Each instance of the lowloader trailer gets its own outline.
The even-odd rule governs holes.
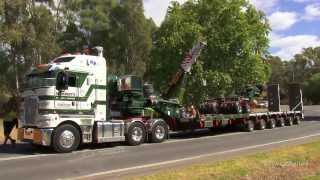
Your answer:
[[[65,54],[54,59],[49,64],[39,65],[35,67],[27,74],[25,86],[21,96],[20,119],[21,124],[18,133],[18,138],[22,141],[27,141],[35,145],[50,146],[57,152],[65,153],[75,151],[81,144],[94,143],[126,142],[130,145],[137,145],[147,142],[159,143],[169,138],[169,131],[177,131],[191,129],[212,128],[212,129],[226,125],[241,125],[249,131],[253,131],[255,127],[262,130],[266,127],[273,128],[277,125],[280,126],[298,124],[303,117],[301,92],[297,85],[292,95],[294,101],[290,111],[280,111],[278,102],[278,109],[272,109],[268,112],[258,113],[251,113],[247,111],[243,111],[233,114],[209,113],[197,112],[195,117],[186,116],[178,102],[153,95],[151,87],[143,84],[141,79],[135,76],[124,76],[120,78],[108,75],[106,63],[101,46],[93,49],[91,54]],[[188,54],[183,63],[175,81],[170,82],[170,86],[175,86],[184,73],[189,71],[204,45],[199,42]],[[277,104],[278,99],[270,96],[269,105]]]
[[[182,131],[186,130],[208,128],[214,130],[226,126],[240,127],[242,130],[250,132],[256,130],[263,130],[266,128],[272,129],[278,127],[297,125],[304,119],[302,97],[302,93],[298,84],[290,84],[289,110],[281,111],[279,89],[279,84],[273,84],[268,86],[268,101],[269,107],[262,112],[255,112],[249,109],[248,108],[246,103],[241,104],[241,100],[237,101],[232,101],[228,104],[235,108],[228,108],[229,112],[224,110],[223,113],[212,111],[206,111],[200,108],[197,114],[196,118],[184,118],[181,112],[179,113],[174,113],[182,109],[178,103],[167,101],[159,101],[154,107],[155,111],[162,113],[161,117],[163,117],[171,130],[174,131]]]

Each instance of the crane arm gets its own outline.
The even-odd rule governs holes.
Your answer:
[[[186,74],[190,73],[191,70],[193,65],[196,63],[197,59],[200,55],[203,48],[206,47],[206,43],[204,42],[198,41],[193,47],[186,55],[183,60],[178,70],[171,79],[171,80],[168,87],[165,91],[162,96],[167,99],[171,98],[174,91],[179,88],[183,88],[185,86]]]

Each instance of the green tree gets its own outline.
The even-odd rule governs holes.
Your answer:
[[[110,15],[111,23],[111,28],[106,40],[105,39],[104,45],[107,50],[107,56],[110,64],[114,73],[127,74],[136,74],[141,76],[145,73],[147,65],[149,61],[150,53],[152,45],[152,33],[154,26],[153,22],[147,19],[144,15],[143,5],[142,0],[124,0],[121,4],[113,9]]]
[[[124,0],[120,1],[116,0],[107,0],[103,1],[97,0],[76,0],[72,1],[64,1],[60,6],[62,13],[67,14],[66,18],[70,20],[65,20],[66,31],[63,32],[59,42],[63,49],[72,50],[80,48],[84,45],[95,46],[103,46],[105,51],[105,55],[108,61],[109,72],[120,75],[133,73],[142,76],[146,70],[147,63],[150,61],[149,56],[152,45],[152,33],[155,27],[154,23],[146,18],[144,15],[143,5],[142,0]],[[77,20],[77,24],[73,22]]]
[[[167,13],[165,20],[156,33],[152,55],[152,62],[153,66],[150,70],[154,76],[153,81],[158,89],[163,89],[167,84],[169,77],[173,75],[184,57],[184,53],[199,39],[205,39],[208,45],[195,69],[189,78],[186,92],[187,96],[196,93],[198,98],[221,95],[228,95],[232,92],[239,92],[248,84],[264,83],[268,78],[269,69],[267,64],[261,58],[267,53],[268,43],[268,34],[270,29],[264,14],[256,9],[245,0],[200,0],[198,1],[189,1],[182,5],[176,2],[172,3]],[[192,102],[197,101],[195,97]],[[208,83],[200,83],[205,81]],[[199,92],[199,89],[204,89]]]
[[[267,56],[266,61],[270,63],[272,72],[269,81],[272,83],[279,83],[281,87],[282,98],[287,98],[288,86],[290,83],[295,82],[301,83],[303,85],[303,89],[306,96],[307,101],[311,103],[319,103],[314,101],[313,100],[312,96],[317,97],[315,91],[318,87],[316,81],[317,77],[318,76],[314,75],[320,72],[320,47],[308,48],[304,49],[302,53],[295,55],[292,61],[282,61],[279,57]],[[316,83],[313,88],[313,84]]]
[[[6,73],[1,74],[7,81],[7,88],[9,93],[14,96],[19,95],[20,83],[29,67],[32,65],[42,63],[46,63],[58,50],[54,35],[53,34],[55,21],[49,9],[43,5],[36,5],[34,0],[1,0],[1,29],[0,39],[2,44],[1,49],[7,57],[1,59],[1,63],[7,65],[2,67]]]
[[[307,101],[312,103],[313,104],[320,104],[320,96],[319,92],[320,88],[320,73],[317,73],[313,75],[312,74],[311,78],[304,83],[304,95]]]
[[[294,60],[294,66],[295,80],[298,82],[302,82],[307,80],[314,74],[320,72],[320,47],[316,47],[314,48],[310,47],[303,50],[304,51],[300,54],[295,55]]]

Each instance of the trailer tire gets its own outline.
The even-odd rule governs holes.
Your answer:
[[[288,126],[292,126],[293,125],[293,121],[292,117],[287,117],[286,122],[287,127]]]
[[[276,127],[276,123],[275,119],[271,118],[268,123],[268,125],[267,125],[269,129],[274,129]]]
[[[142,124],[137,122],[133,122],[130,126],[128,130],[128,132],[126,136],[126,140],[128,144],[128,145],[132,146],[136,146],[141,144],[144,143],[146,136],[146,132],[145,128]]]
[[[165,141],[165,140],[168,136],[168,127],[166,123],[162,121],[161,121],[157,123],[153,126],[151,134],[151,142],[154,143],[160,143],[164,141]]]
[[[285,125],[284,117],[283,119],[282,117],[278,119],[277,122],[277,126],[280,127],[284,127]]]
[[[300,116],[296,116],[294,119],[293,124],[298,125],[301,123],[301,117]]]
[[[264,119],[260,119],[257,125],[257,129],[260,130],[264,130],[266,127],[266,123]]]
[[[72,125],[68,124],[64,124],[60,126],[54,131],[54,132],[52,140],[53,140],[52,145],[55,151],[61,153],[68,153],[73,151],[77,149],[80,143],[80,134],[77,128]]]
[[[251,120],[247,121],[247,122],[244,127],[244,130],[248,132],[250,132],[254,131],[254,124],[252,120]]]

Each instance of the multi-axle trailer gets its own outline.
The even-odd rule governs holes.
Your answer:
[[[175,101],[163,97],[169,97],[174,86],[183,81],[183,77],[191,68],[204,45],[203,43],[198,43],[189,53],[183,62],[179,71],[173,79],[166,93],[162,97],[153,95],[148,86],[143,86],[142,80],[134,76],[125,76],[118,78],[107,75],[106,60],[102,57],[102,48],[96,48],[92,54],[85,54],[79,55],[65,54],[55,59],[48,64],[34,67],[26,78],[26,87],[22,94],[20,118],[22,124],[18,132],[18,138],[23,141],[28,141],[34,144],[53,147],[56,152],[70,152],[77,149],[80,144],[91,143],[102,143],[126,141],[129,145],[138,145],[145,142],[161,142],[169,138],[169,131],[209,128],[213,129],[227,125],[234,125],[241,126],[248,131],[252,131],[256,128],[261,129],[287,125],[298,124],[303,117],[302,95],[300,90],[296,85],[291,95],[290,111],[280,111],[279,89],[269,95],[269,111],[256,113],[247,110],[234,113],[209,113],[195,110],[193,116],[186,116],[181,105]]]
[[[214,130],[221,127],[228,126],[234,126],[250,132],[256,129],[261,130],[267,128],[272,129],[276,127],[281,127],[285,126],[298,125],[304,117],[303,110],[302,93],[298,84],[294,84],[290,85],[289,100],[289,106],[282,108],[287,110],[281,110],[279,90],[279,85],[274,84],[269,86],[268,97],[268,102],[269,106],[268,109],[261,109],[256,113],[254,109],[241,111],[241,104],[235,101],[235,108],[239,107],[236,112],[232,109],[228,112],[221,113],[217,112],[213,113],[199,109],[196,118],[183,118],[181,113],[175,114],[174,112],[170,112],[169,110],[174,111],[173,105],[180,106],[171,102],[171,106],[169,101],[159,102],[160,105],[154,107],[154,109],[161,113],[171,131],[177,131],[191,129],[196,129],[209,128]],[[158,108],[162,106],[166,108]]]

